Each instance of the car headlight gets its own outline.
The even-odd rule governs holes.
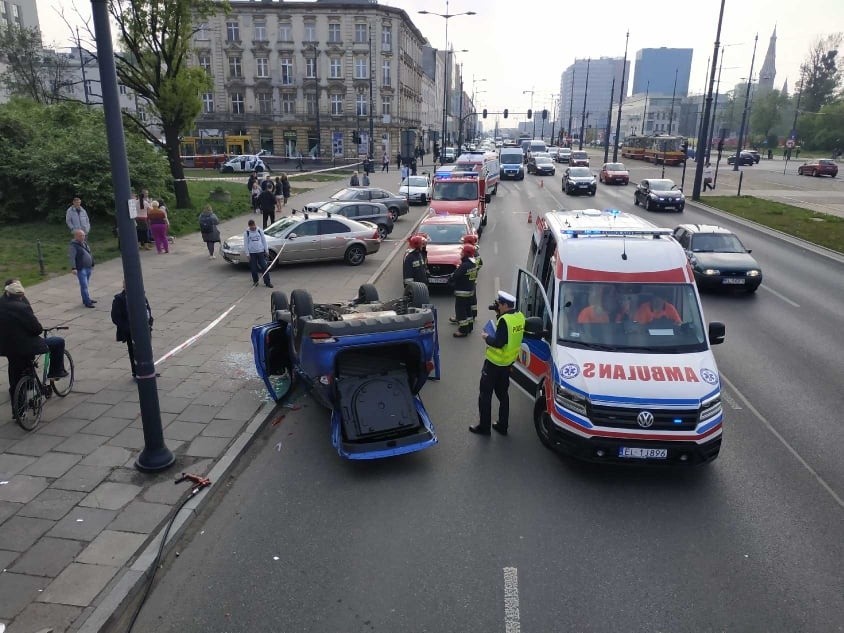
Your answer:
[[[756,277],[760,275],[761,275],[761,271],[754,269],[752,270],[748,270],[746,274],[746,276],[751,277]]]
[[[719,395],[709,400],[704,402],[700,410],[699,419],[700,422],[705,422],[717,416],[722,413],[722,404],[720,395]]]
[[[560,385],[556,385],[554,397],[556,403],[566,409],[583,416],[587,416],[586,400],[584,397]]]
[[[652,193],[648,196],[657,201],[658,197],[656,194]]]
[[[716,269],[712,269],[711,268],[702,270],[703,275],[712,276],[720,275],[720,270]]]

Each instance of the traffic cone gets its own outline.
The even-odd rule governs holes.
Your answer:
[[[540,188],[544,188],[544,180],[540,180],[539,183]]]
[[[533,223],[532,215],[532,211],[529,211],[529,214],[527,218],[527,223]]]

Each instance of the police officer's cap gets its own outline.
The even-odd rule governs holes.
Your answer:
[[[516,302],[516,298],[510,294],[505,291],[499,290],[497,297],[498,302],[502,302],[514,306]]]

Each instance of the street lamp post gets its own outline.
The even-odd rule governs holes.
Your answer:
[[[754,46],[749,75],[747,79],[745,102],[740,128],[740,132],[737,141],[736,157],[733,166],[733,170],[738,172],[743,142],[743,138],[745,131],[750,100],[751,85],[755,60],[755,55],[758,38],[758,33],[754,41]]]
[[[536,91],[532,89],[533,90],[523,90],[523,94],[531,93],[531,103],[530,107],[531,111],[533,110],[534,92]],[[532,137],[535,138],[535,120],[536,120],[532,113],[533,123],[533,132]]]
[[[647,111],[649,94],[649,79],[646,86],[646,93],[643,112],[641,134],[644,135],[645,131],[645,127]]]
[[[551,144],[558,145],[555,137],[555,128],[557,113],[557,109],[561,95],[562,94],[556,93],[552,94],[553,102],[553,112],[551,128],[550,137]]]
[[[622,107],[625,90],[625,81],[628,45],[629,41],[629,29],[626,34],[626,39],[622,70],[622,76],[618,106],[618,112],[616,126],[616,130],[613,147],[613,162],[617,162],[618,148],[621,124]]]
[[[719,63],[719,67],[717,80],[714,98],[714,102],[710,126],[708,138],[708,142],[706,156],[706,162],[708,163],[710,159],[711,149],[711,139],[714,138],[714,128],[717,117],[718,98],[720,89],[720,81],[724,55],[723,46],[721,48],[721,58]]]
[[[313,49],[314,71],[314,77],[316,89],[315,111],[316,121],[316,131],[317,141],[315,155],[316,159],[320,157],[321,153],[320,101],[321,93],[319,81],[318,64],[318,59],[319,51],[316,47],[316,44],[310,44],[308,48]]]
[[[609,142],[611,130],[612,114],[612,106],[614,98],[615,77],[612,78],[611,91],[606,123],[604,145],[604,163],[608,162],[609,150]]]
[[[581,127],[579,137],[579,150],[582,150],[585,124],[586,110],[585,112],[588,89],[589,77],[591,58],[587,58],[587,64],[585,86],[583,100]]]
[[[572,71],[572,77],[570,89],[570,95],[569,114],[568,121],[567,134],[569,138],[569,145],[570,145],[573,108],[574,81],[576,66]]]

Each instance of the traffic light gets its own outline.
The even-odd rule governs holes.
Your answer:
[[[532,117],[532,109],[528,109],[527,112],[527,119],[531,119]]]
[[[482,112],[483,118],[486,119],[488,113],[486,107]]]
[[[542,118],[543,120],[547,120],[548,116],[548,112],[547,109],[543,109],[542,114]]]
[[[508,117],[508,110],[506,107],[503,112],[503,116],[506,120]]]

